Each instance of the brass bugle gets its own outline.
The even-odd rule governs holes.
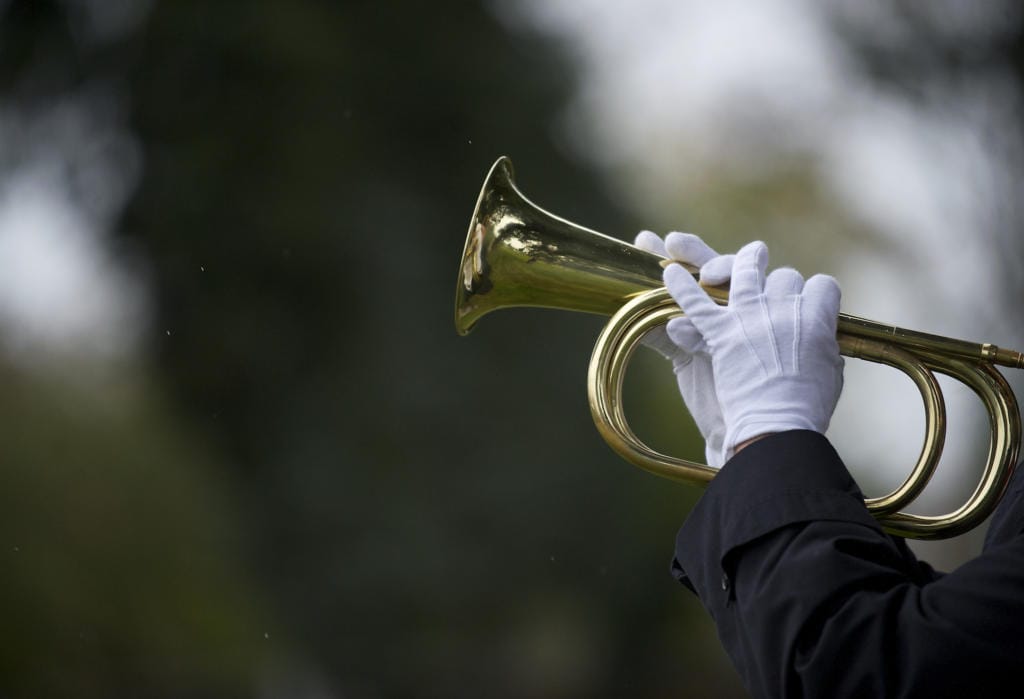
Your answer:
[[[467,334],[483,314],[512,306],[533,306],[603,314],[611,317],[595,343],[588,372],[588,399],[596,427],[608,444],[626,460],[659,476],[702,486],[710,482],[718,470],[703,464],[659,453],[637,438],[625,418],[622,399],[623,377],[633,351],[648,331],[683,313],[664,289],[662,277],[664,259],[620,240],[582,227],[550,213],[529,201],[515,186],[511,161],[503,156],[494,163],[484,182],[469,227],[458,275],[454,321],[458,334]],[[843,355],[894,367],[907,374],[920,391],[925,411],[925,439],[918,459],[906,480],[888,495],[864,500],[868,509],[888,532],[909,538],[934,539],[954,537],[979,525],[999,503],[1016,464],[1021,438],[1021,415],[1013,392],[995,365],[1024,368],[1024,355],[986,343],[981,344],[912,331],[845,314],[839,314],[837,338]],[[928,516],[901,511],[923,492],[941,457],[946,431],[945,405],[935,372],[952,377],[969,387],[983,403],[989,415],[990,437],[987,461],[974,490],[963,505],[946,515]],[[728,287],[703,287],[719,303],[728,303]]]

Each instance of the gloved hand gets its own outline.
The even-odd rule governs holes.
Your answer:
[[[702,339],[695,329],[691,331],[684,349],[670,339],[663,325],[650,331],[642,342],[671,361],[681,395],[705,442],[705,452],[707,465],[718,468],[724,463],[722,459],[725,425],[715,392],[710,355],[706,351]],[[701,268],[701,280],[712,285],[722,284],[728,281],[731,273],[733,255],[719,255],[695,235],[675,232],[669,233],[664,240],[650,231],[640,231],[633,245],[648,252],[682,262]]]
[[[795,269],[781,268],[766,276],[768,250],[763,242],[754,242],[743,247],[735,256],[728,306],[718,306],[680,265],[670,265],[663,273],[667,289],[687,315],[670,321],[665,328],[670,339],[682,350],[710,352],[715,387],[725,426],[721,457],[723,463],[732,456],[737,445],[758,436],[797,428],[825,433],[842,389],[843,365],[836,337],[841,289],[832,277],[818,274],[805,281]]]

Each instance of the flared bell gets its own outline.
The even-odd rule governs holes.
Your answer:
[[[495,162],[484,182],[470,224],[461,262],[456,291],[455,325],[459,335],[467,334],[480,317],[493,310],[515,306],[534,306],[611,315],[637,294],[663,286],[661,258],[622,241],[585,228],[548,213],[527,200],[515,186],[511,161],[504,156]]]

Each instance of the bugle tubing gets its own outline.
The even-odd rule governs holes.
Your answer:
[[[663,259],[622,241],[588,229],[551,214],[529,201],[515,185],[511,160],[498,158],[484,181],[468,231],[458,275],[454,323],[459,334],[467,334],[482,316],[499,308],[531,306],[604,314],[611,317],[595,343],[588,371],[588,399],[596,428],[609,445],[626,460],[661,477],[705,486],[718,471],[706,465],[657,452],[637,438],[625,418],[622,402],[623,376],[632,354],[646,332],[682,313],[662,285]],[[1024,354],[985,343],[976,343],[908,330],[845,314],[839,314],[837,339],[844,356],[888,365],[907,374],[921,393],[925,414],[925,438],[919,457],[906,480],[890,494],[865,500],[868,509],[888,531],[901,536],[923,539],[949,538],[968,531],[985,519],[998,504],[1016,463],[1021,437],[1021,419],[1015,396],[995,365],[1024,368]],[[970,387],[988,411],[991,435],[987,460],[976,488],[960,508],[940,516],[917,515],[901,511],[924,490],[941,457],[946,431],[945,407],[935,372],[952,377]],[[703,287],[719,303],[728,303],[728,287]]]

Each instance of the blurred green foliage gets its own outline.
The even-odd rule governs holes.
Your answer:
[[[3,508],[13,569],[4,578],[7,631],[0,692],[6,695],[149,696],[579,696],[670,693],[680,686],[726,692],[736,684],[698,604],[667,575],[673,536],[696,493],[637,472],[609,452],[589,421],[582,379],[600,319],[524,311],[489,317],[470,338],[457,338],[451,320],[456,267],[473,201],[488,166],[499,154],[513,155],[525,189],[564,215],[614,233],[623,219],[585,168],[567,156],[550,125],[572,85],[572,71],[557,47],[510,34],[483,5],[284,2],[158,2],[140,27],[110,44],[84,44],[74,38],[72,14],[61,4],[12,3],[3,21],[21,48],[6,55],[10,94],[24,94],[43,60],[53,95],[94,81],[122,89],[144,157],[143,175],[114,245],[146,270],[156,310],[145,360],[123,370],[111,395],[103,382],[78,387],[10,372],[3,409],[17,438],[4,445],[4,493],[18,506]],[[660,401],[684,415],[670,382],[650,380],[662,365],[649,362],[631,373],[638,422]],[[692,450],[694,432],[662,427],[651,436]]]
[[[263,634],[272,630],[258,587],[244,577],[245,563],[238,555],[238,506],[210,455],[149,387],[132,380],[112,382],[98,395],[95,389],[20,375],[5,367],[0,372],[5,390],[0,412],[4,433],[0,487],[5,503],[0,514],[5,565],[0,584],[5,633],[0,652],[0,676],[5,696],[178,696],[217,691],[229,696],[251,681],[252,668],[261,665]]]
[[[12,0],[0,4],[0,87],[9,104],[32,104],[99,85],[122,98],[143,156],[143,176],[112,244],[149,282],[155,311],[142,355],[111,373],[73,366],[49,374],[8,362],[0,368],[3,444],[0,448],[0,605],[5,631],[0,651],[0,695],[7,697],[443,696],[447,697],[742,696],[703,609],[668,574],[674,535],[698,493],[634,470],[611,453],[589,422],[584,386],[586,364],[601,318],[515,309],[489,316],[468,339],[455,336],[452,311],[456,267],[473,201],[488,167],[498,155],[512,155],[523,191],[561,216],[626,239],[647,221],[632,223],[551,126],[575,83],[569,51],[502,26],[488,4],[292,0],[155,2],[142,24],[106,41],[83,40],[81,2]],[[630,373],[627,404],[642,436],[666,451],[699,457],[701,449],[662,361],[645,355]],[[766,197],[800,188],[783,183],[760,192],[723,190],[722,200]],[[798,200],[786,209],[787,221],[807,216]]]

